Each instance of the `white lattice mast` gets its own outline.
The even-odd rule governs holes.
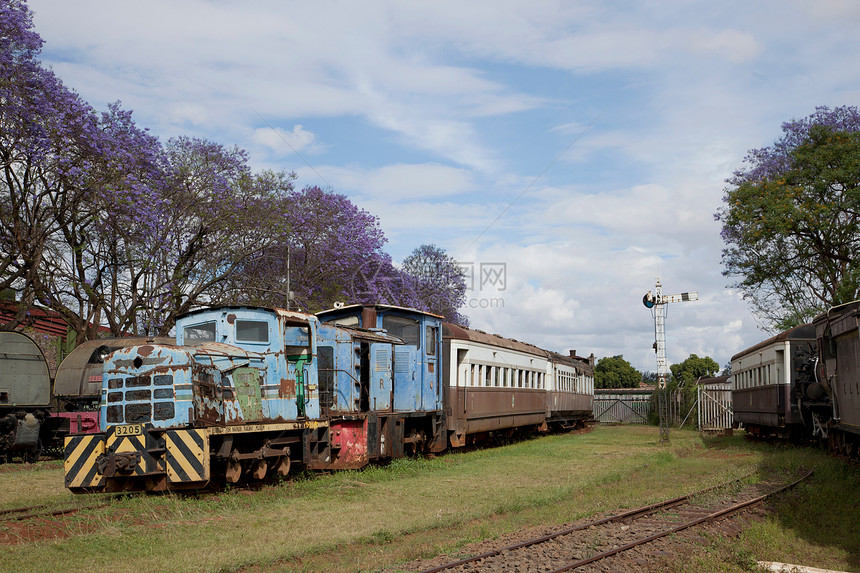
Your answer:
[[[657,276],[654,294],[650,290],[643,298],[643,304],[652,311],[655,321],[655,340],[654,347],[657,358],[658,391],[658,408],[661,442],[667,442],[669,438],[669,430],[667,386],[668,368],[665,347],[665,330],[666,304],[674,302],[681,302],[698,300],[698,292],[688,292],[675,295],[663,295],[661,281]]]

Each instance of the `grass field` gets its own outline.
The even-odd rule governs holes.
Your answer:
[[[122,499],[107,508],[86,511],[33,527],[35,532],[0,521],[0,570],[9,571],[74,570],[192,571],[305,572],[397,571],[399,563],[444,552],[454,553],[469,543],[537,525],[565,523],[593,515],[614,512],[687,493],[757,471],[815,469],[815,477],[774,501],[770,518],[752,524],[737,538],[712,537],[687,553],[678,571],[755,571],[755,559],[780,561],[855,572],[860,566],[860,486],[856,469],[817,450],[757,443],[741,437],[705,439],[693,432],[673,431],[670,444],[660,445],[655,427],[599,427],[589,433],[543,437],[506,446],[427,459],[398,460],[386,466],[355,472],[308,475],[255,492],[233,490],[214,496],[139,496]],[[92,504],[99,496],[73,496],[64,490],[60,461],[34,465],[0,466],[0,508],[26,505]]]

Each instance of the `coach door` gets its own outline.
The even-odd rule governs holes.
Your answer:
[[[439,397],[441,395],[438,356],[439,343],[438,345],[439,328],[436,326],[425,325],[424,355],[425,363],[422,387],[422,400],[421,409],[426,411],[430,410],[434,410],[441,407]]]
[[[456,349],[456,370],[457,374],[456,387],[448,389],[449,395],[457,396],[452,405],[452,412],[457,417],[465,417],[467,406],[467,396],[468,388],[471,382],[471,366],[468,362],[468,349]]]

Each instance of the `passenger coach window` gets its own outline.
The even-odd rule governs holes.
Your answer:
[[[383,317],[382,328],[389,332],[389,333],[402,339],[408,344],[420,349],[420,327],[417,320],[393,315],[387,315]]]
[[[216,326],[215,322],[209,322],[203,324],[185,327],[183,331],[184,335],[184,343],[187,345],[192,345],[207,342],[215,342]]]
[[[264,321],[236,320],[236,340],[240,341],[264,343],[268,343],[268,323]]]

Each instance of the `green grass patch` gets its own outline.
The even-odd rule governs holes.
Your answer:
[[[57,522],[66,534],[60,538],[4,546],[3,571],[30,571],[34,562],[47,569],[113,568],[118,562],[131,569],[177,571],[396,571],[397,564],[446,552],[455,556],[473,541],[496,538],[523,528],[566,523],[603,513],[613,513],[691,492],[756,472],[793,472],[798,466],[817,470],[815,480],[778,499],[772,518],[754,525],[737,540],[714,539],[686,559],[693,570],[743,571],[754,558],[784,561],[806,551],[846,569],[859,555],[854,524],[857,514],[854,505],[844,519],[828,517],[829,523],[848,532],[851,540],[835,541],[827,530],[816,530],[808,512],[797,508],[813,499],[822,503],[842,490],[857,496],[855,471],[815,450],[775,447],[741,438],[704,439],[694,432],[673,431],[670,445],[659,444],[656,427],[598,427],[590,433],[548,436],[501,447],[424,459],[403,459],[363,470],[323,474],[306,473],[293,480],[255,492],[235,490],[201,498],[173,495],[124,498],[107,508],[83,512]],[[62,488],[62,468],[42,470],[48,481],[36,489],[12,472],[0,476],[0,499],[11,507],[73,497]]]

